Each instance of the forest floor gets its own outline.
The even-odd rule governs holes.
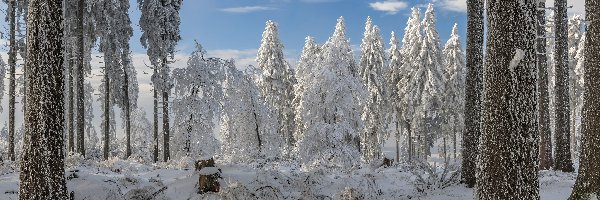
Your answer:
[[[341,192],[350,189],[365,199],[419,199],[430,200],[473,199],[473,190],[457,183],[452,183],[446,186],[444,180],[451,180],[451,173],[457,170],[458,163],[451,164],[446,175],[439,164],[441,159],[437,155],[436,148],[432,148],[433,155],[428,159],[429,163],[420,167],[393,166],[387,168],[375,165],[364,165],[360,168],[348,171],[326,169],[306,170],[291,162],[256,162],[248,165],[215,163],[222,172],[220,181],[221,191],[217,193],[197,194],[198,172],[194,170],[193,161],[189,159],[175,160],[169,163],[146,164],[131,160],[124,160],[113,158],[106,161],[92,161],[69,157],[65,160],[68,191],[73,193],[76,200],[133,199],[283,199],[338,199]],[[551,171],[540,171],[539,176],[541,200],[563,200],[568,198],[577,174]],[[5,200],[18,199],[19,175],[14,163],[0,163],[0,199]],[[383,153],[390,157],[395,154],[395,146],[387,143]]]
[[[156,199],[338,199],[338,194],[348,188],[353,188],[366,199],[429,199],[433,200],[454,199],[473,199],[473,190],[459,184],[454,184],[441,189],[434,186],[428,189],[423,189],[416,175],[405,167],[373,168],[368,167],[347,172],[342,172],[319,170],[305,171],[291,164],[275,164],[261,166],[257,170],[258,165],[217,165],[222,169],[221,193],[196,194],[196,190],[199,174],[192,168],[182,168],[153,165],[146,165],[131,161],[113,159],[108,161],[100,162],[95,166],[85,164],[80,166],[67,168],[66,173],[68,190],[73,192],[76,199],[145,199],[149,197]],[[575,174],[550,171],[541,171],[540,176],[540,189],[541,199],[567,199],[576,176]],[[0,178],[0,199],[18,199],[19,175],[15,170],[5,167]]]

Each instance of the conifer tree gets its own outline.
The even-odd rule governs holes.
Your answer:
[[[370,161],[382,157],[382,146],[386,137],[387,117],[384,110],[387,107],[386,96],[383,73],[384,63],[384,49],[382,40],[378,27],[373,25],[369,16],[366,23],[364,37],[362,41],[359,74],[370,95],[366,100],[366,104],[362,112],[362,118],[365,123],[365,131],[361,137],[361,152],[366,161]]]
[[[355,67],[352,50],[345,34],[345,27],[344,20],[340,16],[333,35],[322,47],[322,57],[314,71],[314,80],[304,86],[306,90],[297,109],[299,125],[304,132],[299,135],[295,150],[301,163],[307,167],[324,166],[335,168],[347,168],[357,165],[360,157],[359,148],[359,133],[364,130],[364,124],[360,117],[362,101],[366,95],[364,88],[351,69]]]
[[[64,122],[63,113],[63,59],[62,55],[63,49],[63,12],[61,0],[29,0],[29,14],[27,24],[27,49],[28,55],[27,60],[28,66],[27,73],[31,73],[26,77],[27,87],[26,94],[29,100],[26,105],[25,118],[26,132],[20,171],[20,180],[19,199],[67,199],[67,193],[64,166],[63,141]]]
[[[488,32],[486,49],[487,53],[482,104],[482,130],[476,174],[477,180],[475,192],[475,199],[539,199],[538,168],[537,160],[538,156],[537,104],[536,36],[536,20],[537,0],[525,0],[523,1],[487,1]]]
[[[555,49],[555,74],[556,78],[555,87],[555,122],[555,128],[554,139],[555,143],[554,160],[554,169],[566,172],[573,172],[574,170],[570,152],[570,143],[569,130],[570,126],[569,117],[570,113],[569,92],[569,72],[568,61],[567,14],[567,0],[556,0],[554,7],[556,8],[555,19],[556,30],[555,39],[556,44]]]
[[[466,67],[465,88],[465,131],[463,135],[462,152],[461,177],[461,181],[471,188],[475,186],[476,180],[475,171],[478,152],[479,138],[481,134],[481,98],[483,87],[483,54],[484,32],[484,0],[467,0],[468,14],[467,27],[466,50]]]
[[[456,159],[457,139],[457,135],[463,132],[464,128],[465,82],[465,57],[458,33],[458,25],[455,23],[450,38],[446,44],[443,52],[445,71],[444,75],[445,89],[444,107],[446,111],[446,126],[449,127],[449,135],[452,140],[453,148],[452,147],[454,159]],[[449,158],[447,151],[445,157]],[[446,141],[447,136],[444,136],[444,141]]]
[[[580,57],[583,61],[582,67],[584,71],[584,83],[585,93],[583,94],[582,129],[580,164],[577,178],[573,190],[569,199],[573,200],[590,199],[592,195],[596,195],[600,194],[600,164],[600,154],[598,154],[600,146],[600,122],[598,116],[600,109],[600,60],[598,55],[600,55],[600,45],[599,41],[600,27],[597,23],[588,23],[585,35],[584,50],[582,50],[585,58]],[[600,20],[600,1],[596,0],[586,0],[586,21],[593,22]]]
[[[276,117],[276,122],[279,127],[278,131],[285,141],[286,147],[286,151],[292,148],[294,144],[293,130],[294,122],[294,114],[292,109],[292,102],[294,98],[293,87],[294,77],[287,63],[284,59],[283,50],[283,45],[279,39],[277,26],[274,22],[269,20],[266,23],[265,31],[263,33],[261,43],[256,60],[259,68],[262,72],[259,76],[257,84],[261,92],[261,97],[265,100]]]

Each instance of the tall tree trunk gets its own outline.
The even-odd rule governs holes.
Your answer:
[[[126,158],[130,158],[128,157],[131,156],[131,113],[130,107],[129,86],[129,75],[128,73],[130,61],[129,63],[129,45],[125,44],[122,57],[123,62],[123,66],[124,80],[123,85],[124,103],[123,101],[124,108],[125,122],[126,144]]]
[[[68,140],[68,152],[75,152],[74,137],[74,89],[73,85],[74,81],[73,82],[74,66],[75,66],[72,57],[74,56],[73,51],[70,52],[68,56],[68,60],[67,83],[68,88],[67,93],[66,100],[68,104],[67,107],[67,120],[66,125]]]
[[[550,127],[549,105],[548,80],[546,49],[546,33],[545,20],[546,16],[545,7],[545,1],[538,1],[537,20],[537,53],[538,85],[538,118],[540,139],[539,160],[539,168],[542,170],[550,169],[553,165],[552,149],[552,145]]]
[[[476,182],[475,172],[476,166],[476,162],[478,151],[479,137],[481,134],[480,126],[481,122],[481,99],[483,75],[483,61],[484,9],[484,0],[467,0],[468,11],[467,34],[466,63],[466,68],[465,109],[465,130],[463,134],[461,178],[461,182],[466,184],[470,188],[474,187]]]
[[[556,110],[555,115],[556,122],[555,133],[555,150],[554,169],[566,172],[573,172],[574,170],[570,154],[570,140],[569,133],[570,124],[569,83],[568,52],[567,28],[568,30],[567,11],[567,0],[555,0],[555,20],[556,32],[555,36],[556,40],[555,55],[555,71],[556,75],[555,96],[555,105]]]
[[[166,162],[170,159],[169,139],[169,129],[170,131],[169,122],[169,112],[168,108],[169,102],[169,88],[166,83],[168,81],[164,80],[165,82],[163,87],[163,91],[164,90],[162,95],[163,99],[163,151],[164,155],[163,157],[163,161]],[[164,70],[168,71],[167,59],[165,57],[163,60],[163,64]],[[168,77],[168,74],[167,74],[162,78],[165,79]]]
[[[104,70],[105,74],[104,81],[105,86],[104,107],[104,139],[103,152],[104,160],[108,160],[109,156],[109,151],[110,151],[109,147],[110,141],[110,81],[108,73],[108,66],[107,64]],[[107,63],[109,62],[104,62]]]
[[[29,0],[29,13],[27,24],[28,73],[32,74],[27,76],[27,93],[29,101],[26,105],[25,120],[26,137],[29,137],[23,147],[23,154],[20,169],[20,184],[19,199],[67,199],[66,181],[64,175],[63,133],[64,129],[64,116],[63,91],[64,87],[63,64],[64,60],[63,53],[63,35],[62,0]]]
[[[85,30],[84,26],[85,22],[84,20],[85,4],[85,0],[78,0],[79,14],[79,18],[78,53],[77,57],[78,61],[77,63],[76,78],[77,98],[76,102],[77,106],[77,115],[78,119],[76,120],[77,124],[77,152],[85,157],[85,142],[84,138],[85,122],[85,91],[84,87],[85,69],[84,56],[85,58]]]
[[[536,22],[537,0],[503,1],[487,1],[488,14],[487,55],[485,71],[482,107],[482,134],[480,144],[476,175],[476,199],[484,200],[491,199],[539,199],[538,170],[537,160],[538,156],[537,103],[536,38]]]
[[[9,82],[9,134],[8,138],[9,146],[9,160],[14,162],[16,158],[15,153],[14,137],[15,131],[15,99],[16,97],[15,92],[16,80],[15,76],[16,60],[17,53],[16,34],[16,1],[8,1],[8,6],[10,33],[10,40],[9,38],[10,45],[8,62],[9,66],[9,75],[10,73]],[[4,76],[4,74],[1,75]]]
[[[158,162],[159,152],[159,147],[158,128],[158,93],[156,85],[156,83],[154,83],[153,95],[154,101],[154,114],[153,119],[154,117],[153,124],[153,128],[154,150],[153,159],[154,163]],[[158,74],[158,71],[156,65],[154,68],[154,75]]]
[[[582,136],[579,171],[573,191],[569,199],[574,200],[589,199],[590,194],[596,194],[596,196],[600,196],[600,159],[600,125],[600,118],[597,113],[600,113],[600,56],[600,24],[596,23],[589,23],[587,27],[585,50],[584,70],[585,88],[583,109],[582,114]],[[596,22],[600,20],[600,0],[586,0],[586,17],[588,22]]]

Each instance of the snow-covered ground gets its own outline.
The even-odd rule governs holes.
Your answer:
[[[221,193],[200,195],[196,193],[196,186],[198,179],[198,174],[192,169],[179,169],[145,165],[130,161],[114,159],[109,161],[100,162],[95,166],[70,167],[66,171],[68,190],[73,192],[76,199],[146,199],[151,196],[157,199],[231,199],[229,195],[242,195],[232,199],[337,199],[340,192],[348,188],[354,189],[366,199],[430,199],[434,200],[453,199],[472,199],[472,190],[459,184],[442,189],[428,190],[424,193],[418,192],[414,185],[416,177],[403,167],[379,168],[373,169],[368,167],[347,172],[329,171],[318,170],[306,172],[291,164],[266,165],[260,170],[247,165],[219,165],[222,170]],[[566,199],[570,193],[575,179],[575,174],[549,171],[541,171],[540,176],[540,187],[541,199]],[[0,199],[18,199],[18,173],[5,168],[0,176]]]

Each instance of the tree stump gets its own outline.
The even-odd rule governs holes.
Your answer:
[[[393,159],[389,159],[385,157],[384,156],[383,162],[383,166],[387,168],[388,167],[392,166],[394,162],[394,161]]]
[[[218,179],[220,178],[220,171],[218,168],[214,167],[203,167],[199,172],[198,191],[199,195],[207,192],[219,192],[220,188],[220,184]]]
[[[196,161],[195,166],[196,171],[201,171],[203,168],[208,167],[215,167],[215,162],[213,158],[209,158],[211,159],[201,160]]]

